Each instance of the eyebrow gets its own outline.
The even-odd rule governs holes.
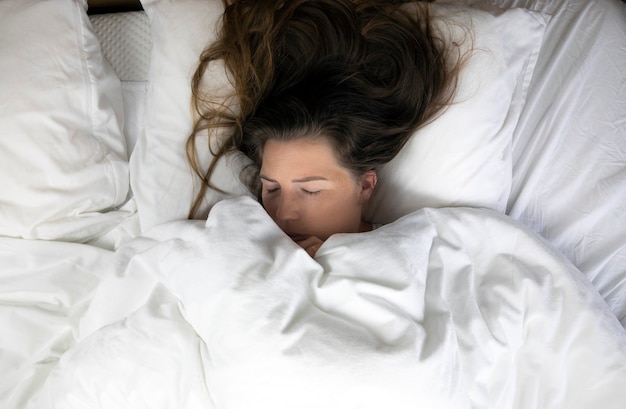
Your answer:
[[[293,183],[303,183],[313,181],[327,181],[328,179],[324,177],[320,176],[308,176],[310,177],[306,177],[292,180]],[[277,181],[266,176],[260,174],[260,178],[273,183],[278,183]]]

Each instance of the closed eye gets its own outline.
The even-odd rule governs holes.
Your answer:
[[[274,180],[261,175],[260,178],[265,194],[271,194],[276,192],[281,189],[280,188],[280,184],[279,184]]]
[[[309,190],[305,189],[302,189],[305,194],[310,195],[316,195],[320,193],[321,191],[322,190],[314,191]]]

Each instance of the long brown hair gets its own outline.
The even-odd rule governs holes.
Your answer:
[[[251,160],[251,164],[242,174],[242,178],[252,193],[259,195],[258,173],[264,144],[269,139],[289,140],[294,138],[323,136],[333,143],[340,163],[357,175],[389,162],[401,149],[416,129],[433,119],[453,98],[461,58],[450,58],[449,46],[433,29],[427,4],[417,4],[410,9],[402,6],[404,1],[370,0],[224,0],[225,10],[218,39],[204,50],[192,81],[193,107],[197,115],[194,130],[187,142],[187,154],[192,167],[204,183],[190,211],[190,218],[197,213],[207,189],[221,190],[211,180],[217,161],[229,153],[240,152]],[[202,94],[201,82],[210,64],[222,60],[233,87],[233,94],[218,98]],[[209,132],[209,146],[214,157],[206,170],[201,168],[196,148],[196,136],[203,132]]]

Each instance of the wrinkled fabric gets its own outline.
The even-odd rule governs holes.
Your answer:
[[[467,408],[516,407],[619,408],[626,385],[626,333],[597,292],[572,264],[526,228],[495,212],[469,208],[429,209],[412,214],[372,232],[332,236],[312,259],[276,227],[259,204],[246,197],[217,204],[206,222],[175,222],[159,226],[116,252],[116,270],[104,277],[81,323],[80,342],[64,355],[49,379],[36,407],[84,407],[275,408],[416,407]]]

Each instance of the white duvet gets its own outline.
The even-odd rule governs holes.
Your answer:
[[[82,313],[76,336],[80,340],[65,353],[29,403],[20,407],[55,408],[412,408],[623,408],[626,394],[626,332],[593,287],[565,259],[524,228],[504,216],[487,210],[462,208],[419,211],[369,233],[332,236],[312,259],[276,227],[256,201],[246,198],[224,201],[215,206],[206,223],[189,221],[164,224],[119,249],[98,284],[88,309]]]

